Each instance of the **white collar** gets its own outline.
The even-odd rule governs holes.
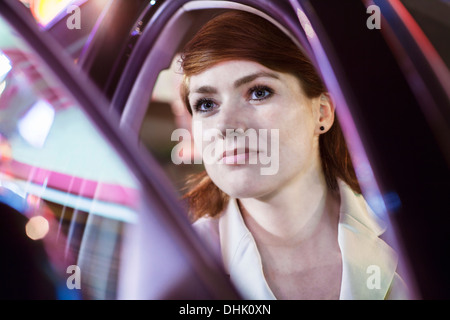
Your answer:
[[[350,187],[342,181],[338,181],[340,193],[340,216],[338,230],[338,241],[342,255],[343,269],[340,295],[340,299],[383,299],[387,294],[397,266],[397,256],[393,249],[377,236],[385,231],[384,223],[376,217],[367,205],[363,197],[354,193]],[[219,230],[222,255],[224,266],[232,281],[245,299],[276,299],[267,283],[263,272],[261,258],[252,235],[245,224],[237,203],[236,199],[232,198],[219,220]],[[372,288],[367,285],[372,272],[379,272],[380,276],[379,286]]]

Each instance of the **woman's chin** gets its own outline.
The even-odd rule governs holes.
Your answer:
[[[224,192],[233,198],[257,198],[266,194],[275,189],[279,175],[274,175],[270,176],[261,174],[260,166],[255,166],[247,165],[245,166],[206,167],[206,171],[214,183]]]
[[[260,181],[256,181],[248,182],[238,181],[234,181],[227,183],[221,181],[221,183],[215,183],[219,188],[232,198],[260,198],[266,195],[271,192],[270,186],[266,183]]]

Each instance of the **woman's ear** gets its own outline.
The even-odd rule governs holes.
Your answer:
[[[331,98],[330,94],[327,92],[321,94],[316,101],[316,107],[318,110],[316,119],[317,123],[316,124],[316,133],[321,134],[326,132],[330,129],[334,122],[335,116],[335,106],[333,101]]]

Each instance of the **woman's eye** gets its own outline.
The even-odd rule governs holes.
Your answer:
[[[251,89],[250,90],[250,100],[263,100],[271,96],[273,92],[270,88],[263,86],[258,86]]]
[[[199,112],[208,112],[215,108],[216,107],[216,103],[213,101],[209,99],[201,99],[195,103],[195,110]]]

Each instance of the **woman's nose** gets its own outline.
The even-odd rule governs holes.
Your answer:
[[[225,137],[228,129],[233,131],[240,130],[247,131],[250,120],[250,116],[248,111],[244,104],[234,101],[224,102],[221,107],[216,119],[217,120],[216,127],[221,133]]]

